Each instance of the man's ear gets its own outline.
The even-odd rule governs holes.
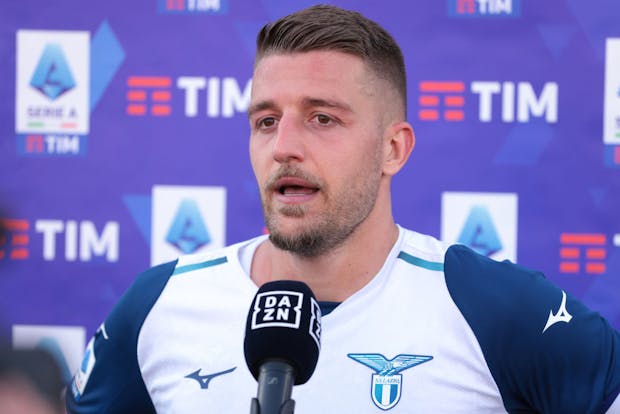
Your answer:
[[[412,127],[407,121],[403,121],[391,125],[386,131],[384,142],[384,152],[385,156],[383,164],[383,174],[390,176],[395,175],[406,163],[415,145],[415,135]]]

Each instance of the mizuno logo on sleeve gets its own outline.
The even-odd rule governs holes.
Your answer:
[[[547,322],[542,332],[544,333],[548,328],[555,324],[559,322],[564,322],[568,323],[572,319],[572,315],[566,310],[566,293],[562,290],[562,300],[559,308],[556,314],[553,314],[552,310],[550,310]]]

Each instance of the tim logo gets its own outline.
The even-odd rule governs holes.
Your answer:
[[[303,293],[291,291],[271,291],[258,294],[255,301],[254,310],[252,317],[251,329],[257,329],[269,327],[284,327],[296,329],[300,328],[301,316],[301,309],[303,301]]]
[[[172,112],[170,104],[171,96],[170,87],[171,89],[171,78],[167,77],[144,77],[132,76],[127,79],[128,90],[126,96],[127,100],[126,113],[131,116],[145,116],[147,113],[154,116],[169,116]]]
[[[17,137],[20,154],[37,155],[47,155],[51,154],[67,156],[78,155],[85,153],[87,148],[86,141],[81,136],[77,135],[51,134],[44,135],[38,134],[30,134]]]
[[[558,84],[554,82],[547,82],[540,88],[533,85],[529,82],[472,81],[468,86],[463,81],[450,80],[424,80],[419,83],[419,105],[418,118],[423,121],[438,121],[459,122],[465,119],[466,90],[468,92],[467,99],[472,98],[478,100],[477,117],[480,122],[492,122],[498,120],[505,123],[528,123],[533,118],[542,118],[548,123],[556,123],[558,119]]]
[[[58,256],[63,256],[66,261],[72,262],[77,261],[86,262],[102,260],[109,262],[117,262],[119,254],[119,223],[112,221],[105,223],[101,232],[99,232],[94,222],[86,220],[78,222],[73,220],[68,221],[48,219],[34,219],[32,227],[29,220],[18,219],[0,218],[0,259],[23,260],[39,255],[39,248],[42,249],[42,258],[47,261],[56,261]],[[32,240],[34,240],[35,249],[31,251]],[[35,234],[31,237],[30,233],[33,229]]]
[[[583,269],[588,274],[602,274],[606,272],[606,265],[605,261],[607,256],[606,246],[607,238],[605,234],[591,233],[562,233],[560,236],[560,264],[559,269],[560,273],[571,274],[581,273]]]
[[[158,12],[164,14],[225,14],[228,10],[228,5],[227,0],[158,0]]]
[[[72,74],[64,54],[59,44],[54,43],[46,45],[30,82],[30,85],[41,92],[51,100],[55,100],[61,95],[75,87],[75,81]]]
[[[453,17],[479,18],[500,17],[519,17],[521,10],[521,0],[448,0],[448,16]]]
[[[29,242],[29,232],[30,226],[28,220],[14,219],[0,219],[0,260],[3,259],[8,258],[12,260],[24,260],[29,258],[29,250],[28,246]]]
[[[197,203],[191,199],[183,199],[180,204],[177,212],[166,237],[166,241],[176,247],[185,254],[193,253],[203,246],[209,244],[212,240],[201,214]]]
[[[246,80],[245,85],[233,77],[222,77],[182,76],[175,79],[165,76],[131,76],[127,79],[126,112],[129,116],[144,116],[148,115],[158,117],[170,116],[173,112],[171,104],[173,94],[172,89],[174,83],[175,89],[184,103],[184,109],[175,112],[191,118],[199,115],[203,115],[209,118],[229,118],[247,111],[251,94],[251,79]]]
[[[463,108],[465,100],[464,97],[465,85],[463,82],[455,81],[439,82],[441,81],[423,81],[420,84],[419,106],[420,104],[419,119],[427,121],[437,121],[441,118],[447,121],[464,121],[464,114]]]

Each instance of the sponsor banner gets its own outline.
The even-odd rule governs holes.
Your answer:
[[[513,193],[479,193],[457,192],[443,192],[442,197],[441,237],[445,242],[465,244],[478,252],[496,260],[504,260],[517,261],[517,245],[518,195]]]
[[[471,18],[511,18],[520,17],[521,13],[521,0],[447,0],[448,12],[448,16],[452,17]]]
[[[228,0],[157,0],[157,9],[159,13],[164,14],[226,14],[228,11]]]
[[[486,123],[500,121],[504,123],[528,123],[542,119],[547,123],[554,124],[558,122],[558,111],[559,85],[555,82],[546,82],[539,86],[526,81],[514,82],[502,82],[486,80],[476,80],[469,83],[457,80],[424,80],[419,83],[418,112],[418,120],[425,121],[461,122],[465,120],[465,108],[473,104],[477,106],[477,117],[479,122]]]
[[[41,257],[46,261],[88,262],[92,261],[103,262],[115,262],[119,261],[120,225],[117,221],[109,221],[101,225],[89,220],[78,221],[74,220],[42,219],[30,220],[0,217],[0,227],[4,232],[4,236],[0,238],[0,259],[18,260],[37,259]],[[37,252],[41,252],[41,256],[37,256]]]
[[[603,143],[610,145],[620,145],[620,38],[607,38],[606,43],[605,76],[604,101],[604,132]]]
[[[15,126],[17,137],[17,154],[22,155],[80,155],[86,152],[86,137],[89,131],[90,45],[90,36],[88,32],[78,31],[50,31],[18,30],[17,35]]]
[[[223,77],[181,76],[175,79],[166,75],[150,76],[135,75],[127,78],[126,83],[127,88],[125,113],[132,117],[168,117],[176,114],[189,118],[204,116],[208,118],[230,118],[245,113],[249,105],[251,88],[251,79],[241,81],[231,77]],[[179,94],[183,103],[183,108],[171,106],[175,94]]]
[[[182,254],[193,254],[225,246],[226,195],[226,189],[222,187],[162,186],[154,186],[152,190],[151,260],[151,264],[154,265],[175,259]]]

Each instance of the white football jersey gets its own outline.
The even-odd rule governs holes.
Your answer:
[[[508,262],[495,262],[457,244],[448,248],[433,238],[400,228],[399,238],[378,274],[363,288],[322,317],[321,350],[315,372],[307,383],[293,388],[296,414],[337,413],[494,413],[513,412],[586,413],[606,412],[620,390],[620,335],[601,318],[539,274]],[[251,399],[256,396],[257,383],[246,366],[243,347],[246,319],[257,288],[246,271],[254,250],[266,236],[200,255],[182,256],[177,261],[154,267],[137,278],[88,345],[84,360],[67,395],[68,412],[80,413],[249,413]]]

